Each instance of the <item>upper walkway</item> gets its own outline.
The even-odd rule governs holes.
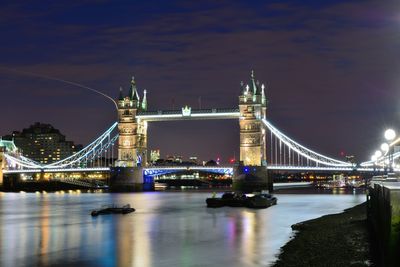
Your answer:
[[[189,107],[185,107],[180,110],[174,110],[144,111],[138,112],[136,117],[146,121],[163,121],[186,120],[199,120],[222,119],[238,119],[240,115],[239,109],[193,109],[193,110]]]

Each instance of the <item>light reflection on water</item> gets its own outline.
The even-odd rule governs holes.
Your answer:
[[[274,261],[280,247],[287,242],[292,233],[290,226],[295,223],[328,214],[340,212],[365,200],[365,195],[328,194],[324,195],[311,194],[303,195],[290,194],[278,196],[278,205],[262,210],[254,210],[243,208],[229,208],[209,209],[205,208],[205,199],[210,193],[161,192],[157,193],[104,194],[27,194],[14,193],[0,194],[0,266],[108,266],[266,266]],[[137,211],[126,215],[107,215],[95,217],[90,217],[90,210],[109,203],[123,204],[130,203]]]

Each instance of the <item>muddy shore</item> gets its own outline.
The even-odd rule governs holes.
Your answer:
[[[288,266],[375,266],[376,261],[373,255],[374,250],[371,239],[366,218],[366,203],[364,203],[346,210],[343,213],[328,215],[315,219],[293,225],[294,236],[282,249],[277,261],[271,266],[277,267]]]

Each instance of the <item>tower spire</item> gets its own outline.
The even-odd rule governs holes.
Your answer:
[[[132,76],[131,85],[132,94],[131,95],[131,99],[135,101],[136,99],[137,103],[137,107],[141,106],[140,105],[139,100],[140,102],[140,97],[138,92],[137,89],[136,83],[134,77],[135,76]]]
[[[252,88],[253,94],[255,95],[259,95],[260,93],[260,91],[257,84],[255,80],[255,77],[254,70],[251,70],[251,78],[250,85]]]
[[[244,85],[243,81],[240,82],[240,87],[241,91],[240,91],[242,95],[244,95],[246,90],[245,86]]]
[[[129,94],[129,98],[130,96],[131,100],[135,100],[139,101],[139,96],[137,90],[136,84],[134,76],[132,76],[130,89]]]
[[[147,98],[146,93],[147,95],[147,91],[146,88],[143,92],[143,95],[142,106],[141,106],[143,110],[147,110]]]
[[[132,77],[131,80],[131,85],[129,89],[128,96],[132,101],[134,98],[134,94],[136,86],[135,80],[133,75]]]
[[[264,88],[265,90],[265,86],[263,83],[261,86],[261,90],[262,104],[266,104],[266,99],[265,92]]]
[[[123,91],[122,87],[121,86],[119,89],[119,100],[123,100],[124,99],[123,94],[122,90]]]

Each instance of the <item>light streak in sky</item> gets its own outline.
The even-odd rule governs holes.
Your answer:
[[[106,94],[100,91],[90,87],[71,81],[66,80],[42,74],[19,70],[11,68],[0,66],[0,70],[1,69],[22,74],[41,78],[60,82],[64,83],[78,87],[86,89],[101,95],[112,101],[115,106],[115,107],[118,111],[118,106],[114,99]]]

